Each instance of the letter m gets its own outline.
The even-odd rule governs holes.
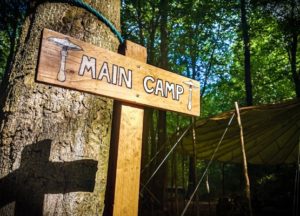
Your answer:
[[[82,76],[83,76],[86,70],[89,71],[91,71],[91,75],[93,79],[96,79],[96,59],[92,57],[89,57],[85,55],[83,55],[82,58],[80,66],[79,75]]]

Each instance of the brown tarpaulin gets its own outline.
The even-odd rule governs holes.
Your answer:
[[[298,146],[300,134],[300,100],[294,100],[283,103],[271,105],[256,106],[240,108],[242,122],[244,131],[245,146],[248,163],[256,164],[271,164],[292,163],[297,161],[298,151]],[[232,115],[236,111],[229,111],[207,119],[203,119],[196,121],[196,151],[197,159],[210,159]],[[240,136],[238,124],[235,117],[222,143],[214,159],[226,162],[242,162],[242,157],[240,143]],[[188,153],[193,154],[193,147],[192,132],[183,138],[183,147]]]

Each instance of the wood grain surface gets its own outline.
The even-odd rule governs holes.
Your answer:
[[[37,81],[77,90],[113,98],[118,100],[135,104],[184,113],[190,115],[199,116],[200,112],[200,87],[199,82],[159,68],[150,65],[126,56],[121,55],[56,32],[44,28],[41,45],[39,63],[38,68]],[[68,44],[62,45],[53,41],[53,38],[57,38],[61,41],[68,41]],[[82,49],[76,49],[69,44],[72,44]],[[62,69],[64,73],[64,77],[60,72]]]

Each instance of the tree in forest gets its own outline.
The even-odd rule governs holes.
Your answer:
[[[157,42],[159,39],[160,11],[159,12],[160,1],[127,0],[123,2],[122,9],[122,32],[126,38],[147,47],[147,63],[154,65],[159,66],[159,45]],[[151,159],[156,155],[160,148],[157,143],[157,123],[157,110],[150,108],[145,108],[144,114],[143,131],[142,158],[141,167],[142,171],[141,176],[141,183],[146,182],[156,167],[159,160],[155,160],[148,164]],[[153,204],[146,203],[148,206]],[[143,198],[139,201],[143,202]]]
[[[0,214],[10,215],[14,212],[18,215],[98,215],[103,213],[109,147],[112,104],[112,100],[83,93],[38,83],[35,80],[40,42],[43,28],[47,28],[116,52],[119,44],[118,40],[108,27],[91,14],[82,8],[63,3],[32,1],[30,11],[23,24],[17,51],[10,70],[2,83],[1,99],[0,124]],[[120,30],[120,2],[110,0],[106,1],[90,1],[91,6],[99,11]]]
[[[249,34],[251,38],[251,79],[253,83],[253,104],[263,104],[279,102],[285,100],[290,99],[295,97],[294,85],[289,58],[286,51],[287,46],[286,37],[281,25],[271,12],[264,10],[260,4],[255,5],[253,0],[248,5],[248,16]],[[229,25],[232,29],[232,39],[227,53],[228,57],[223,63],[228,66],[223,68],[224,73],[217,82],[210,84],[206,96],[202,101],[205,107],[202,110],[206,113],[218,113],[222,111],[232,109],[232,105],[234,101],[239,101],[244,97],[245,87],[245,75],[240,71],[244,71],[244,53],[243,46],[241,26],[235,26],[234,23],[241,23],[237,20],[233,19]],[[238,6],[231,6],[236,10],[240,10]],[[247,104],[242,102],[243,106]],[[257,2],[262,4],[262,1]],[[296,55],[299,56],[299,51]],[[232,17],[233,15],[228,15]]]
[[[251,49],[252,55],[251,53],[252,70],[253,74],[252,79],[255,84],[253,87],[253,96],[255,104],[261,104],[274,103],[290,99],[295,97],[294,83],[292,79],[289,60],[286,50],[285,40],[282,32],[276,20],[269,15],[267,15],[258,10],[254,10],[252,17],[253,17],[250,21],[252,27],[250,32],[251,36],[251,42],[252,46]],[[233,68],[234,71],[239,68]]]
[[[269,15],[276,19],[278,23],[279,29],[283,32],[287,52],[290,64],[292,79],[294,83],[296,95],[299,99],[300,95],[300,79],[299,60],[297,63],[297,56],[299,56],[298,47],[298,43],[300,32],[300,4],[298,0],[260,0],[262,1],[255,0],[251,0],[253,5],[261,9],[264,13]]]
[[[250,63],[251,65],[250,58],[250,42],[249,31],[249,27],[247,19],[247,0],[240,0],[241,21],[241,26],[243,39],[244,51],[244,63],[245,79],[246,99],[246,104],[249,106],[253,105],[252,87],[251,72],[251,68]]]
[[[228,25],[232,18],[230,18],[229,14],[225,9],[232,7],[232,4],[228,4],[224,5],[221,1],[216,0],[214,1],[185,1],[178,3],[177,7],[173,8],[173,16],[175,20],[172,24],[174,31],[171,32],[172,41],[170,46],[173,52],[171,60],[173,70],[178,72],[184,75],[200,81],[201,91],[201,113],[204,112],[204,117],[207,110],[205,106],[206,97],[206,93],[210,91],[211,82],[218,80],[218,71],[222,77],[226,74],[226,69],[222,67],[223,59],[227,58],[226,50],[227,50],[225,41],[230,40],[231,36],[229,32],[233,30]],[[189,164],[187,196],[190,196],[196,186],[197,180],[196,153],[189,155]],[[186,11],[189,11],[189,16],[186,15]],[[193,148],[194,150],[196,143],[194,143]]]
[[[296,95],[292,90],[292,75],[289,60],[285,50],[284,33],[280,31],[280,26],[274,16],[270,13],[266,16],[265,10],[253,8],[252,0],[239,0],[226,2],[219,0],[183,0],[181,1],[169,1],[168,14],[168,61],[169,70],[199,80],[201,88],[201,113],[202,117],[210,116],[233,108],[234,101],[241,101],[242,105],[274,103],[292,98]],[[124,0],[123,25],[123,31],[128,38],[148,47],[148,63],[161,66],[160,62],[162,35],[159,28],[161,21],[160,1]],[[195,169],[199,175],[199,166],[205,164],[201,161],[196,163],[192,154],[186,155],[177,147],[179,155],[171,155],[175,165],[171,163],[167,170],[168,176],[168,187],[176,187],[181,186],[187,198],[187,187],[189,183],[189,191],[193,190],[197,178]],[[149,123],[151,129],[147,130],[150,134],[146,139],[147,147],[142,149],[148,160],[153,158],[153,163],[142,174],[142,178],[154,172],[145,173],[149,170],[154,170],[160,157],[152,157],[161,152],[157,145],[158,129],[158,116],[157,111],[153,111]],[[185,126],[190,123],[189,118],[167,113],[167,132],[169,136],[176,131],[177,127]],[[143,194],[149,208],[150,199],[156,204],[158,199],[153,193],[154,186],[148,184],[149,194],[145,195],[148,191]],[[172,196],[178,192],[169,190],[167,195]],[[180,176],[178,181],[178,175],[174,174],[174,170],[180,170]],[[154,179],[163,182],[163,179],[155,175]],[[239,183],[234,184],[240,191]],[[147,164],[144,156],[142,163]],[[203,189],[200,194],[204,194]],[[170,144],[174,144],[171,140]]]
[[[169,62],[168,55],[168,51],[169,47],[168,42],[169,38],[168,33],[168,26],[169,4],[169,0],[160,0],[160,11],[159,9],[160,18],[160,67],[166,70],[169,70],[168,63]],[[165,165],[158,171],[157,176],[154,180],[154,189],[155,193],[159,200],[162,208],[164,208],[165,200],[166,199],[165,195],[167,184],[167,171],[166,173],[167,166]],[[157,131],[158,131],[157,144],[158,148],[162,147],[166,144],[167,138],[167,115],[166,111],[158,110]],[[159,162],[162,160],[166,152],[167,151],[162,151],[162,157],[159,157]]]

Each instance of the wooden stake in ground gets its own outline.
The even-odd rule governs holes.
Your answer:
[[[243,162],[243,166],[245,181],[245,187],[247,202],[248,200],[249,210],[250,216],[252,216],[251,196],[250,189],[250,182],[248,172],[247,161],[246,154],[245,150],[244,143],[243,129],[241,120],[240,116],[239,107],[237,102],[235,102],[235,106],[237,117],[238,122],[240,130],[240,134],[241,146]]]
[[[108,189],[106,193],[105,214],[108,215],[120,216],[125,215],[138,215],[138,205],[139,191],[140,173],[142,142],[142,133],[143,127],[140,125],[143,120],[144,111],[143,107],[138,107],[120,102],[115,101],[114,108],[112,138],[110,152],[110,162],[108,178]],[[126,56],[136,59],[142,62],[146,62],[147,58],[146,48],[126,40],[126,45],[119,51]]]

